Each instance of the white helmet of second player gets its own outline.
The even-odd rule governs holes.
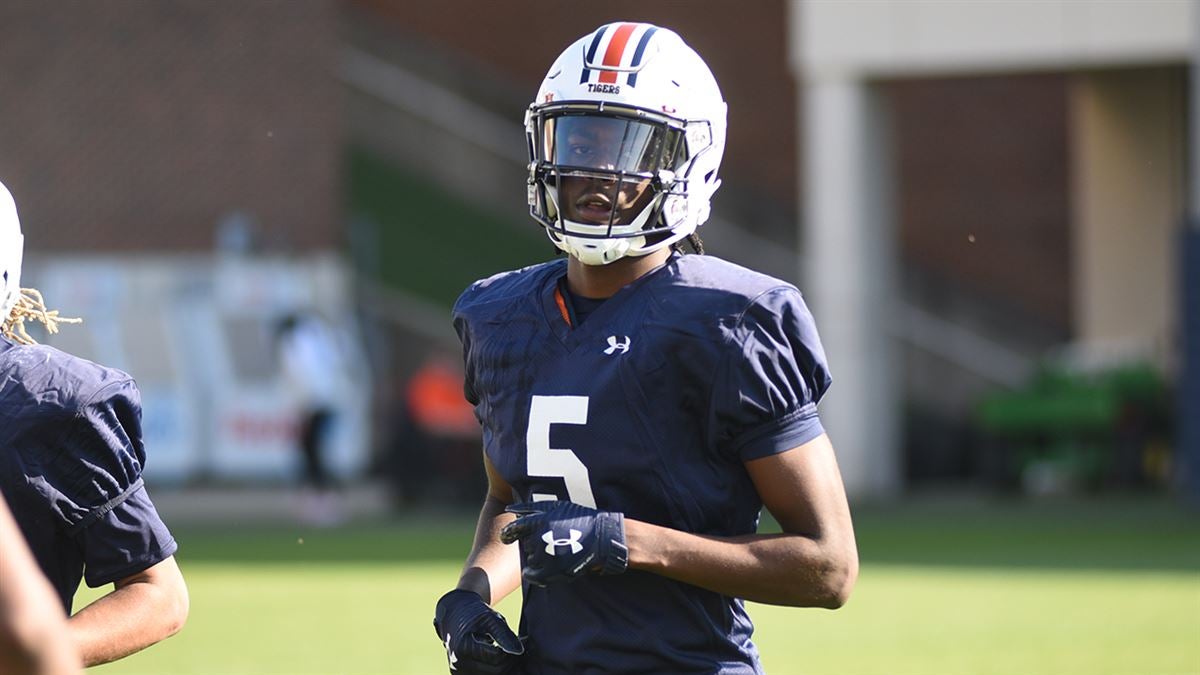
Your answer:
[[[6,320],[20,297],[20,278],[23,250],[23,238],[14,200],[6,187],[0,182],[0,322]]]
[[[530,163],[527,195],[531,212],[557,247],[589,265],[607,264],[626,256],[640,256],[671,245],[691,234],[708,219],[711,197],[721,183],[717,175],[725,144],[726,106],[712,73],[699,55],[671,30],[644,23],[616,23],[605,25],[567,47],[550,69],[525,117]]]

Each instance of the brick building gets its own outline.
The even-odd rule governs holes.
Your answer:
[[[300,250],[327,249],[341,244],[339,216],[341,129],[340,91],[332,72],[338,48],[337,7],[333,1],[255,2],[195,0],[155,3],[118,0],[94,3],[2,3],[0,11],[0,176],[17,198],[30,251],[210,251],[217,220],[238,209],[258,219],[266,244]]]

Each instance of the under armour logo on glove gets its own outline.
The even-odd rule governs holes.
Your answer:
[[[628,551],[625,541],[624,515],[618,512],[604,512],[567,501],[539,501],[510,505],[506,510],[520,516],[500,532],[500,540],[507,544],[519,542],[523,580],[539,586],[575,578],[585,574],[616,574],[624,572],[628,565]],[[557,538],[555,532],[568,532],[569,538]]]
[[[555,556],[555,546],[570,546],[572,554],[577,554],[583,550],[583,546],[579,543],[582,534],[579,530],[571,529],[569,531],[570,538],[555,539],[553,530],[549,530],[542,535],[542,539],[546,542],[545,550],[548,555]]]
[[[456,665],[458,658],[451,646],[451,635],[447,632],[445,640],[445,647],[449,664],[449,669],[453,671],[457,670]]]

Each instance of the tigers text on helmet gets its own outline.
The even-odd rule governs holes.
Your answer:
[[[5,321],[20,298],[20,278],[23,250],[23,238],[14,200],[7,188],[0,182],[0,324]]]
[[[626,256],[640,256],[674,244],[694,232],[709,216],[711,196],[721,184],[717,174],[726,138],[726,106],[712,73],[699,55],[671,30],[644,23],[608,23],[569,46],[551,66],[525,118],[529,157],[528,199],[532,216],[543,226],[554,245],[588,265],[604,265]]]

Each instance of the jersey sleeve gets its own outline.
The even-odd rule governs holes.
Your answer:
[[[465,399],[473,406],[478,406],[479,398],[475,388],[475,370],[473,366],[469,325],[466,317],[456,313],[453,323],[455,330],[459,337],[461,343],[464,369],[464,382],[463,391]]]
[[[781,453],[818,437],[823,431],[817,412],[817,404],[831,382],[824,352],[811,315],[797,290],[791,287],[780,287],[767,292],[755,299],[737,321],[723,363],[714,382],[711,425],[715,430],[718,447],[746,461]]]
[[[142,478],[145,455],[142,437],[140,396],[134,383],[127,379],[106,386],[81,407],[73,419],[58,456],[56,481],[68,535],[75,541],[83,557],[85,580],[91,588],[113,582],[146,569],[174,554],[178,546],[148,496]]]

